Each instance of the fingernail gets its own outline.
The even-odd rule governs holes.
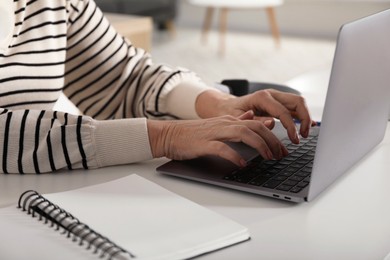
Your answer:
[[[281,160],[283,158],[284,154],[284,153],[281,147],[280,147],[278,155],[278,160]]]
[[[297,132],[295,132],[295,139],[296,143],[299,143],[300,141],[299,137]]]
[[[273,158],[273,153],[272,155],[271,151],[268,150],[266,153],[267,153],[268,160],[272,160]]]
[[[283,156],[287,156],[289,153],[287,149],[287,147],[286,149],[283,145],[282,149],[283,153]]]
[[[243,159],[241,159],[240,162],[241,167],[246,167],[247,166],[247,162]]]

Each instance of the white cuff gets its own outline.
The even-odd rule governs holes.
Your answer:
[[[142,118],[135,119],[119,119],[117,120],[93,121],[94,129],[94,140],[96,152],[96,157],[99,167],[102,167],[112,165],[126,164],[151,159],[153,158],[150,145],[147,128],[146,119]]]
[[[192,81],[183,81],[170,91],[166,98],[166,107],[167,113],[171,114],[179,118],[184,119],[198,119],[200,118],[196,112],[195,105],[196,100],[199,95],[204,91],[212,89],[218,91],[214,88],[210,87],[199,81],[196,82]]]

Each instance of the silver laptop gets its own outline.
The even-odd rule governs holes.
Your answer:
[[[311,201],[352,166],[360,160],[371,150],[383,140],[388,122],[390,106],[390,9],[344,25],[340,30],[322,120],[321,126],[312,128],[309,139],[301,139],[300,145],[293,145],[287,139],[283,141],[290,152],[288,156],[279,161],[275,160],[268,161],[264,160],[252,149],[240,143],[229,144],[240,152],[249,162],[247,168],[239,169],[231,163],[216,157],[204,157],[186,161],[171,161],[157,168],[158,173],[171,175],[243,191],[295,202]]]

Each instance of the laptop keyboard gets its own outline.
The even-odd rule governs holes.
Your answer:
[[[289,155],[280,160],[263,160],[260,156],[250,161],[246,167],[236,170],[222,178],[225,180],[248,184],[250,185],[290,192],[294,193],[298,193],[309,184],[317,141],[318,135],[310,135],[308,138],[300,140],[300,144],[294,144],[289,140],[284,140],[283,143],[289,152]]]

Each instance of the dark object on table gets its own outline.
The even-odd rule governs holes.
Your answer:
[[[226,86],[230,88],[230,93],[236,96],[242,96],[259,90],[270,89],[274,89],[280,91],[300,95],[302,94],[298,91],[292,88],[285,85],[276,84],[272,83],[256,82],[251,82],[247,80],[237,79],[229,79],[221,81],[221,84]]]

